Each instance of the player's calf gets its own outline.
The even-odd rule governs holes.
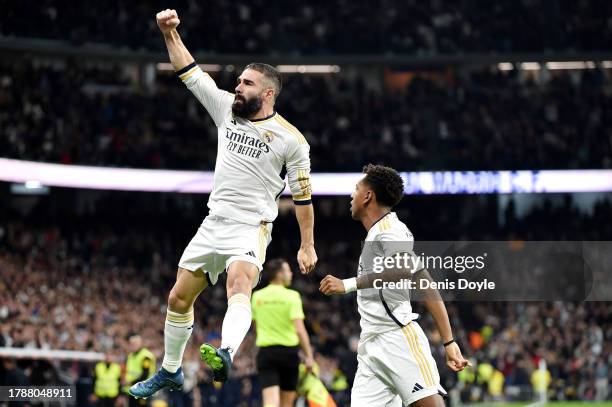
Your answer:
[[[252,315],[250,300],[251,293],[254,282],[258,280],[259,271],[258,267],[249,262],[243,261],[235,261],[229,265],[227,285],[228,307],[224,319],[222,327],[222,339],[221,348],[228,349],[232,360],[249,329],[251,325]]]

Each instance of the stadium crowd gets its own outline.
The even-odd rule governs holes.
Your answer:
[[[612,82],[609,70],[591,70],[551,73],[547,78],[493,69],[446,74],[415,76],[406,86],[396,90],[386,88],[380,75],[351,77],[344,75],[293,75],[288,78],[278,101],[278,111],[303,132],[311,147],[313,171],[358,171],[365,162],[376,162],[381,156],[390,165],[402,170],[494,170],[570,168],[612,168]],[[25,61],[0,62],[0,156],[51,162],[112,166],[184,169],[214,169],[217,131],[204,109],[174,75],[160,73],[151,87],[129,80],[124,70],[87,68],[76,61],[62,61],[64,68]],[[236,73],[216,74],[219,86],[232,91]]]
[[[343,69],[341,74],[287,75],[277,106],[280,113],[303,132],[310,144],[313,171],[359,171],[364,163],[381,161],[402,170],[612,169],[612,69],[594,69],[563,71],[502,71],[495,67],[402,72],[389,69]],[[193,53],[286,56],[337,56],[355,54],[429,56],[442,55],[536,53],[540,55],[609,50],[612,39],[612,2],[603,0],[547,2],[543,0],[500,1],[382,0],[266,4],[263,0],[216,0],[204,4],[196,0],[99,2],[56,0],[0,1],[0,43],[25,38],[60,40],[72,45],[107,44],[115,49],[166,52],[153,15],[162,8],[176,8],[181,16],[180,34]],[[57,190],[45,197],[14,197],[5,183],[0,186],[0,347],[95,351],[123,364],[130,349],[129,337],[137,332],[160,361],[167,293],[175,278],[177,259],[206,213],[203,196]],[[199,103],[170,72],[157,70],[153,82],[147,82],[143,67],[69,59],[7,56],[0,61],[0,157],[71,164],[168,169],[213,170],[216,153],[216,128]],[[457,376],[445,367],[441,339],[421,303],[414,304],[439,366],[443,385],[463,401],[533,400],[534,373],[543,360],[551,379],[547,392],[551,400],[610,400],[612,375],[612,302],[455,302],[447,304],[456,339],[475,367]],[[568,197],[559,204],[547,202],[518,217],[513,204],[501,215],[496,197],[409,197],[396,210],[419,240],[612,240],[612,197],[601,201],[584,213]],[[318,281],[328,273],[343,278],[355,275],[363,228],[349,219],[347,198],[315,199],[317,248],[320,261],[313,276],[294,275],[293,287],[302,294],[307,324],[322,379],[340,406],[347,406],[355,369],[359,324],[354,295],[327,298],[318,292]],[[221,321],[227,304],[223,278],[196,303],[196,324],[185,358],[185,405],[256,406],[261,402],[255,363],[256,350],[254,332],[248,334],[234,363],[231,380],[221,387],[214,384],[199,360],[198,345],[204,341],[219,345]],[[0,358],[0,384],[77,383],[83,407],[91,402],[93,364]],[[287,201],[283,201],[267,258],[294,258],[299,242],[298,229]],[[234,89],[236,71],[212,72],[220,88]],[[492,380],[493,370],[501,374],[501,384]]]
[[[0,268],[2,272],[0,282],[0,346],[109,352],[116,360],[123,361],[129,350],[127,337],[136,331],[146,339],[146,345],[161,358],[166,293],[174,278],[176,260],[198,222],[199,209],[192,208],[202,197],[109,193],[72,205],[75,194],[59,191],[53,200],[41,200],[26,216],[0,203]],[[455,333],[466,354],[477,363],[489,363],[504,374],[506,397],[514,397],[509,390],[530,388],[530,375],[541,359],[546,359],[552,378],[550,397],[554,399],[594,399],[602,397],[602,384],[610,381],[612,326],[609,321],[612,303],[533,302],[475,303],[460,302],[447,304]],[[356,367],[356,345],[359,329],[354,296],[325,297],[318,292],[318,280],[327,273],[345,277],[355,274],[361,227],[348,218],[346,199],[320,199],[317,206],[317,244],[320,260],[314,277],[295,276],[293,287],[303,294],[306,320],[324,382],[331,387],[340,375],[351,383]],[[569,199],[559,206],[547,204],[518,219],[510,209],[503,220],[493,216],[489,204],[471,198],[450,198],[434,203],[419,197],[397,208],[418,239],[558,239],[611,240],[612,204],[609,198],[595,205],[590,215],[578,212]],[[212,405],[256,405],[259,395],[254,367],[255,348],[253,334],[249,334],[238,355],[228,392],[213,387],[205,370],[199,367],[197,345],[203,341],[219,341],[221,321],[226,304],[223,280],[196,303],[196,326],[186,360],[200,397]],[[443,383],[448,388],[461,388],[464,400],[486,399],[486,382],[459,378],[444,367],[440,338],[421,304],[415,304],[439,364]],[[268,258],[282,256],[292,259],[297,245],[297,229],[291,213],[284,211],[276,222]],[[68,371],[75,380],[92,372],[69,365],[55,365]],[[347,405],[347,389],[340,387],[333,393],[340,405]],[[30,375],[37,370],[23,366]],[[357,236],[353,242],[345,236]]]
[[[612,42],[611,5],[606,0],[548,2],[541,0],[520,1],[502,0],[491,2],[464,0],[457,2],[407,0],[400,2],[389,0],[352,2],[345,0],[339,2],[313,1],[298,4],[279,2],[217,0],[203,5],[195,0],[118,1],[110,8],[99,2],[42,1],[30,0],[10,3],[0,2],[4,11],[0,19],[1,35],[65,40],[74,44],[103,43],[135,49],[161,50],[162,45],[154,19],[155,12],[168,8],[176,8],[182,20],[182,31],[193,50],[231,54],[350,54],[427,54],[515,52],[586,51],[607,50]]]

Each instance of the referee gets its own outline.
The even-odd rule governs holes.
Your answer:
[[[300,361],[298,354],[300,347],[304,355],[304,364],[309,371],[313,365],[313,355],[308,335],[303,322],[304,316],[300,295],[297,291],[286,288],[292,283],[292,272],[286,260],[282,259],[274,259],[267,262],[264,270],[265,276],[270,279],[269,284],[264,288],[255,292],[252,297],[252,313],[256,328],[256,345],[260,348],[257,357],[257,368],[261,384],[264,407],[292,407],[295,403]]]

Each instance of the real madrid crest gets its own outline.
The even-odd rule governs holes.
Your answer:
[[[263,133],[263,136],[267,143],[271,143],[272,142],[274,137],[274,133],[270,131],[267,131]]]

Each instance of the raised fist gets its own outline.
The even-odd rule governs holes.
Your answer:
[[[163,34],[165,34],[176,28],[180,23],[176,10],[172,9],[167,9],[160,12],[156,14],[156,21],[159,28]]]

